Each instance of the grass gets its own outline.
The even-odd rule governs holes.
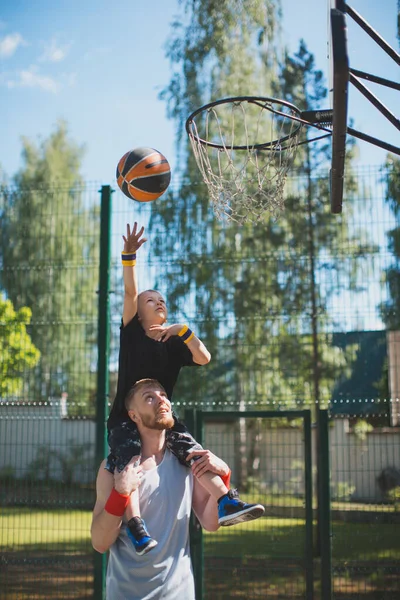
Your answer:
[[[216,533],[204,533],[205,551],[205,556],[249,556],[261,558],[294,558],[300,560],[304,557],[305,535],[304,521],[300,519],[292,519],[264,518],[257,521],[232,528],[222,528]],[[351,524],[338,522],[333,522],[332,552],[334,561],[345,560],[380,562],[384,560],[396,561],[400,559],[399,533],[397,528],[392,525]]]
[[[255,492],[250,494],[242,493],[240,495],[243,500],[254,503],[260,503],[268,507],[283,507],[287,508],[298,507],[305,507],[305,499],[291,495],[260,493]],[[374,511],[380,512],[395,512],[395,508],[394,504],[383,504],[346,501],[333,500],[331,503],[331,510],[355,511],[368,512]],[[316,508],[317,504],[315,497],[313,500],[313,507]]]
[[[2,550],[17,550],[36,551],[41,549],[71,552],[90,552],[90,540],[91,512],[82,510],[46,510],[11,507],[0,509],[0,546]],[[204,534],[205,556],[225,556],[271,558],[280,558],[291,557],[300,560],[304,557],[305,529],[303,519],[287,519],[266,517],[250,523],[228,528],[222,528],[217,532]],[[365,524],[333,522],[333,560],[356,560],[365,561],[400,560],[400,550],[398,528],[389,524]]]
[[[91,521],[91,513],[83,510],[46,510],[22,508],[1,508],[0,513],[0,547],[2,551],[11,550],[22,550],[34,552],[43,549],[50,551],[59,551],[64,548],[66,552],[79,552],[90,551],[91,547],[89,534]]]
[[[91,512],[86,510],[10,508],[0,508],[0,554],[4,567],[4,600],[48,600],[61,597],[85,600],[91,597],[93,574],[90,534]],[[216,600],[247,600],[264,597],[279,600],[304,599],[304,562],[305,524],[303,519],[265,517],[256,521],[234,527],[222,528],[216,533],[204,533],[205,573],[205,598]],[[384,597],[380,594],[385,590],[385,600],[398,599],[399,571],[391,566],[400,563],[400,550],[397,527],[390,525],[365,524],[333,522],[333,573],[338,566],[341,571],[334,576],[335,597],[339,600],[374,600]],[[319,567],[316,562],[315,575],[318,588]]]

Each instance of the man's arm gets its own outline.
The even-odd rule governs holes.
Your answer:
[[[195,458],[191,465],[191,469],[194,476],[199,478],[205,473],[209,471],[221,477],[227,487],[230,488],[230,478],[231,472],[229,466],[220,458],[207,449],[200,450],[193,450],[187,455],[186,459],[189,463]]]
[[[140,239],[144,231],[144,226],[137,232],[137,224],[135,221],[132,232],[128,223],[126,236],[123,236],[124,244],[124,249],[122,255],[124,289],[123,326],[127,325],[137,313],[138,289],[136,267],[136,258],[132,258],[132,255],[136,255],[137,251],[147,239],[144,238]]]
[[[192,508],[202,527],[207,531],[216,531],[219,529],[217,504],[215,500],[205,489],[199,482],[195,476],[193,480],[194,485],[192,501]]]
[[[106,505],[114,488],[120,494],[128,496],[140,485],[141,477],[141,467],[133,467],[138,457],[132,457],[132,459],[121,473],[115,473],[114,476],[104,468],[107,461],[103,461],[98,472],[96,484],[96,492],[97,496],[92,518],[91,533],[92,547],[99,552],[104,554],[116,540],[119,534],[122,522],[122,516],[117,516],[105,510]]]
[[[112,474],[104,468],[105,462],[104,460],[99,469],[96,484],[96,490],[97,496],[92,518],[91,533],[91,537],[93,548],[100,553],[105,553],[118,537],[122,521],[121,517],[117,517],[108,513],[104,509],[105,505],[114,485],[114,478]]]

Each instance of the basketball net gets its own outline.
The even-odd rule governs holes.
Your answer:
[[[194,112],[187,120],[186,127],[197,164],[208,189],[216,216],[220,219],[226,218],[239,223],[255,222],[261,219],[266,212],[277,218],[284,208],[284,189],[288,170],[293,163],[295,156],[302,124],[292,117],[300,117],[300,111],[292,105],[284,101],[268,98],[241,97],[222,100],[209,104]]]

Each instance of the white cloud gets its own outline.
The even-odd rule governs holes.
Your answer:
[[[12,33],[0,39],[0,58],[8,58],[12,56],[21,45],[25,45],[25,42],[22,36],[18,33]]]
[[[53,38],[48,45],[45,46],[45,50],[41,57],[40,56],[40,61],[45,62],[60,62],[65,59],[69,51],[71,43],[62,45],[58,44],[55,38]]]
[[[10,88],[22,87],[39,88],[45,91],[53,93],[57,93],[60,88],[60,84],[54,79],[48,76],[38,73],[36,67],[31,67],[27,70],[23,70],[19,71],[14,79],[8,79],[6,82],[7,87]]]

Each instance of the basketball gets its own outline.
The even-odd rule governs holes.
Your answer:
[[[170,166],[165,156],[155,149],[146,147],[141,147],[129,151],[122,157],[118,163],[116,171],[116,176],[118,185],[124,194],[133,200],[141,202],[147,202],[156,200],[167,190],[171,177]]]

